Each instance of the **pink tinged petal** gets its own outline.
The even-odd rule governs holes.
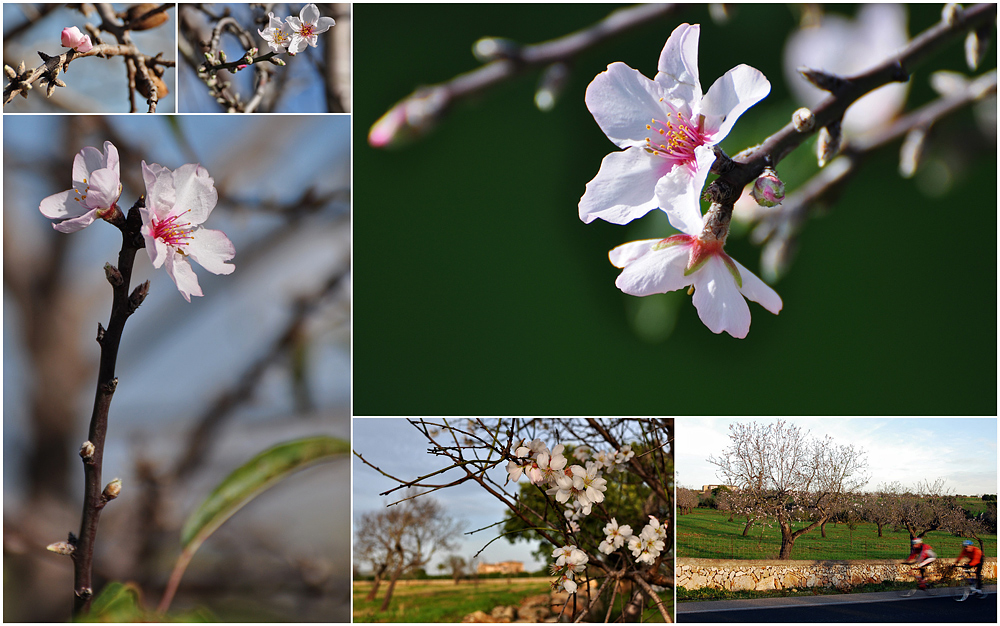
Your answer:
[[[79,197],[73,189],[51,195],[42,200],[39,206],[40,212],[46,217],[50,219],[56,219],[79,216],[87,210],[81,203],[75,200]]]
[[[152,237],[151,232],[152,232],[151,225],[147,221],[147,215],[146,210],[140,209],[143,216],[144,225],[141,230],[145,243],[145,247],[154,268],[160,268],[166,261],[169,249],[165,242],[160,239]]]
[[[695,169],[685,166],[676,167],[667,175],[659,179],[655,188],[656,204],[666,213],[672,226],[682,232],[692,235],[700,234],[703,227],[703,216],[701,212],[700,197],[715,157],[711,147],[700,146],[695,149]]]
[[[733,260],[743,279],[743,283],[740,289],[741,293],[747,298],[760,304],[766,309],[777,315],[783,306],[783,302],[777,292],[769,286],[753,273],[747,269],[734,259]]]
[[[751,318],[749,308],[724,261],[718,256],[712,256],[701,269],[693,275],[695,290],[693,302],[703,323],[713,332],[718,334],[724,331],[737,338],[745,338],[749,331]]]
[[[642,296],[673,291],[692,284],[692,279],[684,275],[684,269],[688,260],[689,244],[682,244],[669,246],[656,250],[653,245],[648,252],[627,265],[616,280],[616,286],[628,295]]]
[[[717,143],[727,136],[733,126],[742,113],[768,95],[770,88],[770,83],[760,71],[746,65],[738,65],[714,82],[701,103],[701,112],[705,117],[705,131],[711,135],[713,143]]]
[[[301,52],[305,50],[307,46],[307,40],[297,34],[293,34],[291,42],[288,48],[288,52],[291,54],[296,54]]]
[[[73,181],[81,183],[89,178],[92,172],[106,167],[106,160],[101,151],[93,147],[87,146],[78,153],[74,159],[73,172]]]
[[[624,224],[642,216],[659,206],[654,191],[658,180],[672,168],[670,163],[639,148],[630,148],[622,152],[612,152],[603,159],[600,170],[593,180],[588,183],[579,204],[579,218],[587,224],[599,218],[615,224]]]
[[[206,169],[196,164],[185,164],[175,170],[173,176],[173,182],[175,193],[174,209],[171,213],[177,215],[187,211],[183,219],[193,224],[201,224],[207,219],[217,203],[218,194],[213,181]]]
[[[54,229],[60,232],[67,233],[71,233],[79,231],[93,223],[97,218],[97,209],[95,208],[80,216],[65,220],[57,224],[53,224]]]
[[[587,88],[585,99],[588,108],[604,133],[619,147],[626,148],[631,146],[644,147],[651,132],[646,127],[655,119],[662,121],[669,109],[659,100],[667,95],[661,87],[624,63],[611,63],[607,70],[597,75]]]
[[[632,263],[637,259],[653,251],[653,246],[664,240],[658,239],[648,239],[625,243],[613,249],[609,252],[609,259],[614,266],[619,268],[623,268]]]
[[[189,303],[191,296],[203,296],[203,294],[195,274],[188,261],[180,254],[173,250],[170,250],[167,257],[166,268],[168,273],[180,292]]]
[[[148,210],[160,219],[167,218],[175,204],[175,191],[173,183],[173,177],[171,171],[167,168],[155,163],[148,165],[143,161],[141,164],[146,191],[145,203]]]
[[[231,274],[235,269],[234,265],[225,263],[235,256],[235,247],[222,231],[206,229],[197,229],[191,235],[191,240],[184,250],[188,256],[207,270],[215,274]]]
[[[658,63],[658,72],[655,78],[656,82],[671,89],[671,95],[694,103],[702,98],[699,76],[698,63],[698,48],[700,32],[700,25],[681,24],[672,33],[661,52]]]
[[[91,208],[97,208],[106,209],[112,206],[118,200],[121,189],[119,178],[112,170],[105,168],[92,172],[89,180],[86,200],[80,202]]]
[[[120,163],[118,149],[109,141],[105,141],[104,146],[104,152],[103,167],[111,170],[120,181]]]

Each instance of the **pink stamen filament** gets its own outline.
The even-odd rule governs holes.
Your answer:
[[[693,162],[695,158],[694,149],[706,142],[701,130],[696,126],[680,112],[666,113],[667,120],[664,122],[654,119],[645,127],[654,134],[646,139],[646,146],[649,151],[665,158],[687,162]],[[675,119],[676,123],[670,120],[671,116]]]
[[[179,220],[181,217],[189,211],[176,215],[172,215],[161,221],[157,221],[154,215],[151,231],[153,238],[162,240],[169,245],[177,247],[182,247],[187,245],[192,237],[192,232],[197,228],[190,223]]]
[[[303,37],[308,37],[312,36],[313,32],[313,25],[303,23],[300,30],[300,35]]]

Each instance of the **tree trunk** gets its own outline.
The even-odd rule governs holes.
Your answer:
[[[883,537],[883,524],[879,523],[877,524],[877,528],[878,534],[876,535],[880,538]]]
[[[825,521],[820,525],[821,535],[822,538],[826,538],[825,528],[825,524],[826,522]]]
[[[781,546],[779,551],[778,560],[789,560],[791,557],[792,548],[793,548],[796,537],[791,531],[790,525],[781,524],[782,537]]]
[[[366,597],[366,601],[373,601],[376,597],[384,573],[388,566],[388,562],[380,564],[379,568],[375,574],[372,588]]]
[[[753,523],[753,518],[748,518],[744,529],[742,533],[742,536],[748,536],[748,535]]]
[[[380,608],[380,612],[385,612],[388,608],[390,604],[396,582],[404,570],[402,565],[394,570],[382,604]]]

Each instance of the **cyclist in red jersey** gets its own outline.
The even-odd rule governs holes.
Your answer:
[[[931,563],[936,560],[936,554],[928,544],[924,543],[921,538],[918,537],[911,540],[911,553],[903,563],[909,563],[913,562],[920,572],[920,578],[919,587],[926,590],[926,567]]]
[[[963,541],[963,548],[955,561],[955,565],[958,565],[961,560],[968,559],[967,563],[960,566],[970,571],[975,567],[976,579],[976,586],[972,591],[977,594],[985,596],[986,595],[982,590],[982,572],[983,562],[982,564],[983,553],[981,549],[974,546],[972,541],[967,539]]]

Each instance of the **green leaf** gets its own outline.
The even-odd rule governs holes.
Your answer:
[[[190,554],[226,520],[256,496],[293,472],[318,462],[326,461],[350,451],[350,443],[333,437],[321,436],[295,440],[277,445],[259,454],[229,475],[189,517],[182,530],[181,545],[185,552]]]
[[[129,622],[136,621],[143,614],[140,606],[141,590],[133,583],[109,582],[93,600],[89,614],[81,617],[82,621],[107,622]]]

